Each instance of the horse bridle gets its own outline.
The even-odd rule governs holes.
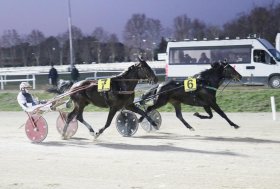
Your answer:
[[[143,72],[144,75],[150,83],[152,80],[152,76],[151,78],[147,72],[149,72],[145,69],[147,68],[142,67],[142,66],[141,64],[138,68],[141,72]]]
[[[227,63],[226,64],[223,68],[223,71],[224,73],[228,71],[228,70],[225,69],[230,65]],[[237,77],[238,76],[234,77],[232,78],[234,79],[230,79],[230,83],[232,80],[238,80]],[[231,76],[233,75],[232,73]]]

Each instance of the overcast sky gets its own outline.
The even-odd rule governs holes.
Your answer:
[[[132,14],[144,13],[148,18],[159,19],[164,27],[172,27],[174,17],[186,14],[192,19],[197,18],[209,24],[220,25],[235,18],[241,13],[248,13],[254,6],[266,6],[272,2],[272,0],[71,0],[72,16],[72,24],[80,28],[86,34],[90,34],[97,27],[102,27],[107,31],[111,33],[116,33],[121,40],[125,24],[131,18]],[[21,34],[26,34],[30,33],[32,29],[37,29],[41,31],[47,36],[60,34],[66,31],[68,26],[68,0],[0,0],[0,37],[6,29],[15,29]],[[274,0],[275,3],[279,3],[280,0]]]

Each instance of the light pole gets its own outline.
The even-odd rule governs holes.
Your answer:
[[[74,66],[73,57],[73,52],[72,37],[72,28],[71,13],[71,5],[70,0],[68,0],[68,20],[69,36],[69,42],[70,50],[69,48],[70,52],[70,70],[72,70]]]

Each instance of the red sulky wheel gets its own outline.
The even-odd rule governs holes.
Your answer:
[[[26,122],[25,127],[25,131],[27,136],[32,142],[39,143],[43,141],[46,137],[48,133],[48,126],[46,120],[40,115],[35,114],[31,115],[28,115],[29,117],[27,121]]]
[[[59,115],[57,119],[56,124],[57,131],[61,134],[62,134],[65,124],[68,113],[66,112],[59,112]],[[66,132],[65,136],[68,138],[72,137],[77,131],[78,127],[78,123],[76,119],[74,118],[69,124],[69,125]]]

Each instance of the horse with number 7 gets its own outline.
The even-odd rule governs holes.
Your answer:
[[[59,86],[58,91],[64,91],[66,90],[74,104],[74,108],[68,115],[63,129],[62,134],[63,139],[68,139],[66,132],[70,122],[76,117],[77,120],[87,127],[91,135],[92,135],[96,138],[100,135],[110,126],[111,122],[117,111],[124,109],[137,113],[149,120],[150,124],[156,126],[156,124],[145,112],[135,105],[134,101],[135,93],[135,88],[139,80],[147,80],[152,83],[157,83],[158,80],[154,72],[148,64],[143,59],[139,58],[139,62],[131,66],[125,71],[118,75],[105,80],[101,80],[99,83],[94,80],[85,80],[78,82],[73,85],[73,83],[65,83]],[[98,132],[94,131],[91,125],[84,120],[83,116],[84,108],[90,104],[99,107],[105,108],[109,108],[109,111],[105,125]],[[82,88],[84,90],[76,90]]]
[[[241,80],[242,76],[229,64],[225,62],[218,62],[211,64],[211,68],[201,72],[193,77],[188,79],[184,81],[179,81],[171,80],[158,85],[145,93],[142,97],[143,101],[154,98],[154,104],[146,108],[146,114],[165,105],[169,102],[174,106],[176,113],[177,118],[188,128],[191,130],[194,130],[184,119],[182,115],[181,108],[182,103],[187,105],[203,107],[208,114],[208,116],[202,115],[196,112],[197,113],[193,114],[201,119],[210,119],[213,117],[212,108],[214,110],[222,117],[232,126],[236,129],[240,127],[232,122],[222,110],[219,106],[216,101],[216,96],[217,90],[225,80]],[[139,118],[139,122],[143,121],[144,117],[143,116]]]

